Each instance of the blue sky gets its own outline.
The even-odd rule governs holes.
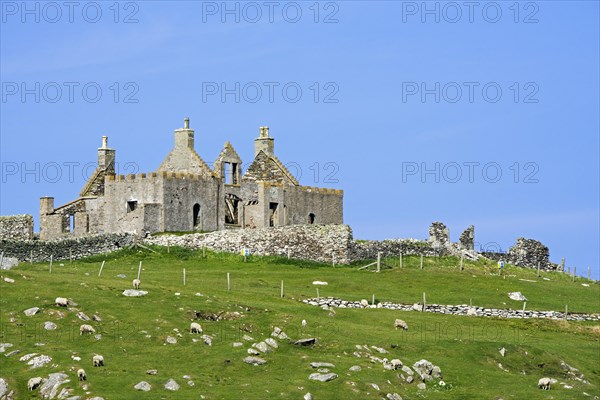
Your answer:
[[[565,257],[567,265],[586,275],[589,265],[599,277],[599,151],[599,3],[595,1],[491,2],[394,2],[390,1],[290,2],[202,2],[198,1],[76,2],[70,7],[61,2],[1,2],[1,176],[0,214],[30,213],[37,217],[40,196],[53,195],[58,205],[74,199],[92,170],[101,135],[108,135],[110,147],[116,148],[119,173],[154,171],[171,148],[174,131],[188,115],[196,132],[196,150],[209,163],[217,157],[225,141],[229,139],[248,166],[259,126],[267,125],[276,140],[276,154],[305,185],[344,188],[344,218],[358,238],[426,237],[429,224],[437,219],[448,225],[454,241],[468,225],[475,224],[476,241],[483,246],[509,248],[519,236],[540,240],[549,247],[552,262]]]

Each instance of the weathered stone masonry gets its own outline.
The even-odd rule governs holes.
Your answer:
[[[15,215],[11,216],[0,216],[0,239],[23,240],[28,240],[33,239],[33,217],[30,215]]]
[[[254,160],[242,176],[242,161],[230,142],[226,142],[212,169],[206,164],[194,149],[195,134],[186,118],[183,128],[174,131],[174,146],[156,172],[124,176],[115,174],[116,151],[108,147],[108,138],[103,136],[102,147],[98,149],[98,167],[76,200],[55,208],[53,197],[43,197],[40,201],[40,239],[53,239],[71,236],[75,237],[106,233],[130,233],[139,234],[169,231],[216,231],[228,228],[251,228],[311,224],[343,224],[343,192],[339,190],[301,186],[274,154],[274,139],[270,137],[268,127],[261,127],[255,143]]]

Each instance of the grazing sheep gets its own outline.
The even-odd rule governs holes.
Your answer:
[[[57,297],[55,300],[55,302],[56,306],[63,307],[67,307],[68,305],[68,299],[66,298],[61,297]]]
[[[195,322],[192,322],[190,326],[190,333],[198,333],[198,334],[203,332],[201,325]]]
[[[84,324],[80,326],[80,335],[87,334],[92,334],[96,333],[95,329],[90,325],[86,324]]]
[[[404,330],[408,330],[408,326],[406,322],[400,319],[396,319],[394,325],[396,329],[400,329],[400,328]]]
[[[33,377],[35,378],[30,378],[28,381],[28,390],[31,391],[32,391],[39,387],[42,382],[42,378],[40,377]]]
[[[93,366],[96,367],[104,366],[104,359],[102,355],[94,355],[93,358]]]
[[[87,378],[86,373],[84,369],[78,369],[77,373],[79,381],[85,381]]]
[[[543,378],[541,378],[538,382],[538,387],[541,389],[546,390],[550,390],[551,383],[552,384],[558,382],[554,379],[545,377]]]
[[[139,279],[134,279],[132,283],[135,290],[139,290],[139,289],[141,282]]]

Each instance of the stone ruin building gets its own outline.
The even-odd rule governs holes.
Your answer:
[[[40,239],[45,240],[71,236],[82,236],[104,233],[134,233],[139,234],[170,231],[213,231],[231,228],[249,228],[306,224],[343,224],[343,191],[339,190],[302,186],[274,154],[274,139],[269,136],[269,127],[260,127],[259,137],[254,140],[254,160],[243,174],[242,161],[228,140],[211,169],[194,150],[194,130],[189,127],[189,119],[185,118],[183,128],[174,131],[174,147],[155,172],[123,176],[115,174],[116,150],[108,148],[108,137],[102,136],[102,147],[98,149],[98,166],[75,200],[55,208],[54,197],[41,197],[40,202]]]

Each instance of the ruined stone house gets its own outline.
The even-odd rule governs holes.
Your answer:
[[[274,154],[274,139],[269,136],[269,127],[261,127],[259,137],[254,140],[254,160],[242,175],[242,161],[230,142],[226,142],[212,169],[203,160],[194,149],[194,130],[189,127],[189,119],[185,118],[184,127],[174,131],[174,146],[158,169],[154,172],[123,176],[115,174],[116,150],[108,148],[108,137],[102,137],[102,147],[98,149],[98,166],[76,200],[55,208],[53,197],[41,197],[40,202],[40,239],[51,239],[68,236],[84,236],[92,234],[129,232],[138,234],[168,231],[212,231],[230,228],[248,228],[305,224],[343,224],[343,192],[339,190],[302,186]]]

